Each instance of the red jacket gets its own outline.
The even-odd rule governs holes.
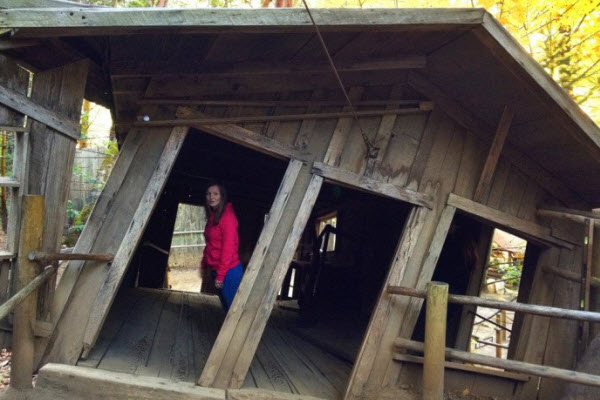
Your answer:
[[[204,232],[206,245],[203,253],[202,268],[211,267],[216,273],[216,281],[223,281],[228,270],[240,264],[238,252],[239,245],[238,230],[238,222],[231,203],[227,203],[224,209],[220,220],[217,225],[212,224],[214,215],[210,212]]]

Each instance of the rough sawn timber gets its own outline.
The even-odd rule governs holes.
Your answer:
[[[117,255],[121,246],[128,246],[123,240],[129,230],[137,230],[137,224],[145,225],[154,205],[150,205],[146,219],[134,220],[134,214],[143,198],[151,196],[153,191],[161,192],[158,187],[149,188],[151,179],[162,158],[164,148],[171,139],[172,145],[186,137],[178,130],[160,129],[152,129],[152,132],[140,132],[134,129],[129,135],[140,136],[129,141],[134,157],[121,165],[126,171],[113,169],[104,193],[114,197],[105,203],[99,202],[89,218],[96,223],[90,227],[90,234],[79,239],[91,244],[90,252],[105,252]],[[82,349],[85,331],[96,296],[107,279],[110,269],[108,265],[95,262],[87,262],[73,266],[75,283],[71,290],[65,290],[66,306],[59,320],[44,361],[74,364],[79,357]],[[129,151],[124,148],[122,152],[128,155]],[[166,176],[161,176],[161,180],[166,181]],[[169,153],[169,157],[176,158],[173,154]]]
[[[131,261],[134,252],[141,239],[142,235],[170,174],[172,168],[182,147],[189,128],[179,127],[173,129],[144,194],[139,204],[121,245],[113,260],[106,279],[95,300],[91,310],[83,341],[83,357],[85,358],[95,343],[102,326],[122,281],[127,267]]]

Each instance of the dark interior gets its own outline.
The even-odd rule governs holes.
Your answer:
[[[168,257],[143,243],[149,242],[163,249],[170,249],[178,204],[185,203],[203,206],[206,186],[209,181],[216,180],[224,183],[228,191],[229,199],[232,203],[239,221],[240,249],[240,259],[243,265],[247,264],[264,223],[264,216],[268,213],[288,163],[199,131],[191,130],[188,135],[167,183],[154,211],[133,259],[124,286],[139,286],[153,288],[163,288]]]

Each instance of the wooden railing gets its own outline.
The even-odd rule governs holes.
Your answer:
[[[16,294],[0,306],[0,320],[14,310],[13,338],[11,366],[11,386],[17,389],[32,388],[32,382],[34,358],[34,329],[37,313],[37,289],[55,274],[59,260],[91,260],[109,262],[114,258],[111,254],[84,254],[44,253],[39,251],[41,246],[44,216],[44,196],[24,196],[22,210],[22,221],[19,240],[15,285]]]
[[[448,285],[440,282],[429,282],[426,290],[395,286],[388,286],[387,293],[426,299],[425,343],[421,343],[400,337],[395,340],[395,347],[399,350],[408,350],[424,353],[422,390],[424,400],[443,400],[444,368],[444,360],[457,360],[542,377],[558,379],[569,382],[600,387],[600,376],[569,370],[512,360],[508,360],[461,351],[445,347],[447,303],[467,304],[490,308],[514,311],[536,315],[590,322],[600,322],[600,313],[565,309],[546,306],[488,300],[472,296],[448,295]]]

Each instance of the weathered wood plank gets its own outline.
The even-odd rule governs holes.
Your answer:
[[[312,172],[317,175],[321,176],[327,180],[351,187],[364,190],[368,192],[388,197],[431,209],[433,201],[432,196],[422,193],[387,183],[383,183],[378,180],[346,171],[340,168],[333,167],[324,163],[314,162]]]
[[[90,398],[99,397],[119,399],[144,400],[152,399],[157,400],[225,400],[225,390],[198,387],[191,383],[179,382],[173,382],[168,379],[143,377],[129,374],[105,371],[104,370],[58,364],[48,364],[40,370],[36,387],[39,392],[53,398]]]
[[[294,158],[300,160],[306,160],[308,157],[308,153],[304,151],[300,151],[290,146],[285,145],[276,140],[233,124],[218,124],[212,125],[194,124],[193,127],[203,131],[264,153],[278,157],[289,158]],[[177,109],[180,116],[201,116],[202,114],[190,109],[181,108]]]
[[[98,365],[99,369],[115,372],[154,376],[158,376],[158,374],[145,373],[144,369],[149,362],[149,358],[155,344],[160,347],[165,344],[156,340],[159,322],[163,317],[163,311],[167,312],[165,303],[169,298],[171,293],[166,291],[149,293],[139,293],[135,294],[140,297],[140,301],[127,305],[132,311],[131,316],[125,320],[119,334],[115,336],[111,345],[107,348],[106,353]]]
[[[323,398],[297,394],[272,391],[260,389],[228,389],[226,400],[323,400]]]
[[[17,188],[21,186],[21,185],[20,181],[12,177],[6,176],[1,176],[0,179],[0,187],[2,187]]]
[[[98,207],[94,209],[89,221],[95,221],[100,227],[90,227],[90,236],[86,236],[91,246],[90,252],[108,252],[115,255],[122,243],[137,208],[170,135],[170,130],[158,129],[149,134],[141,133],[142,142],[130,165],[121,164],[128,169],[124,171],[113,171],[106,187],[106,198],[101,195]],[[75,275],[79,274],[79,278],[76,278],[71,290],[64,294],[67,300],[62,314],[58,320],[46,357],[46,362],[74,363],[80,355],[83,338],[90,311],[96,295],[106,279],[108,265],[95,262],[86,262],[75,271]],[[106,201],[101,207],[100,200]],[[92,234],[98,229],[97,235]],[[124,174],[124,180],[119,179]]]
[[[482,142],[473,135],[468,133],[465,136],[465,140],[463,153],[461,157],[460,165],[456,182],[453,192],[463,197],[472,198],[477,184],[478,173],[483,167],[485,160],[485,156],[481,151]]]
[[[34,327],[37,316],[37,297],[35,293],[30,295],[16,307],[15,312],[12,344],[14,353],[11,360],[12,367],[11,372],[11,385],[17,389],[26,389],[32,387],[32,378],[34,370]],[[42,246],[44,210],[44,196],[26,196],[23,200],[23,214],[22,221],[23,227],[21,231],[19,243],[18,269],[16,269],[15,291],[21,290],[27,285],[39,274],[41,267],[35,263],[28,260],[27,253],[32,250],[38,249]]]
[[[237,325],[240,321],[244,307],[252,293],[253,288],[258,276],[266,255],[287,205],[302,167],[302,162],[293,159],[289,164],[269,212],[269,216],[261,233],[233,303],[229,311],[202,372],[199,383],[201,385],[208,386],[213,383],[220,369],[225,357]]]
[[[558,239],[552,236],[550,229],[529,221],[525,221],[510,214],[496,210],[468,199],[463,198],[451,193],[447,203],[452,205],[464,212],[481,218],[492,223],[496,224],[504,229],[515,232],[528,238],[533,241],[548,245],[555,245],[569,249],[573,248],[572,244]]]
[[[338,121],[328,146],[326,154],[323,161],[326,164],[334,166],[338,166],[340,162],[340,158],[345,144],[348,138],[353,122],[352,118],[340,118]],[[359,87],[354,87],[349,90],[348,95],[351,101],[357,101],[361,98],[365,88]],[[342,111],[347,111],[351,110],[349,106],[345,106]]]
[[[4,86],[0,85],[0,103],[1,103],[38,121],[50,127],[72,139],[76,140],[80,138],[80,129],[79,122],[71,119],[39,104],[38,104],[27,97]]]
[[[470,112],[462,107],[438,87],[434,85],[421,75],[415,72],[408,72],[408,83],[417,90],[434,101],[437,107],[443,110],[451,117],[467,129],[479,135],[484,139],[490,140],[491,136],[492,128],[482,121],[477,118]],[[573,206],[582,204],[582,198],[557,179],[552,176],[544,169],[513,146],[506,146],[504,149],[506,156],[524,173],[530,176],[535,176],[540,185],[547,189],[566,204]]]
[[[430,155],[421,168],[421,176],[415,176],[414,182],[418,184],[421,191],[434,193],[435,205],[428,219],[415,246],[414,253],[408,262],[408,266],[403,277],[403,284],[412,287],[422,288],[431,280],[435,266],[424,268],[424,262],[434,237],[448,194],[455,185],[459,167],[457,161],[463,151],[464,131],[454,123],[444,116],[436,130],[431,149]],[[395,338],[399,335],[406,337],[412,335],[422,304],[422,300],[394,298],[390,301],[395,312],[390,314],[386,321],[385,333],[380,341],[375,360],[371,369],[368,382],[362,396],[375,396],[383,387],[392,386],[401,372],[401,366],[393,361],[389,349]]]
[[[374,172],[379,168],[383,159],[392,135],[392,129],[393,129],[397,118],[397,114],[392,114],[390,115],[384,115],[381,119],[379,127],[373,140],[374,145],[377,149],[377,153],[374,158],[368,157],[365,174],[372,177]],[[402,85],[397,85],[392,88],[390,95],[390,98],[402,97]],[[390,105],[386,106],[386,110],[390,110],[394,107]]]
[[[578,354],[585,345],[579,336],[580,332],[580,323],[573,321],[552,318],[550,322],[543,361],[543,365],[575,370]],[[556,279],[553,288],[553,306],[574,310],[580,309],[581,302],[580,293],[581,284],[561,279]],[[554,378],[541,378],[539,393],[540,398],[551,400],[559,400],[564,388],[564,382]],[[564,266],[572,272],[581,271],[581,260],[585,257],[583,247],[579,246],[567,253],[561,261],[570,263]]]
[[[87,4],[64,0],[0,0],[0,8],[4,8],[8,9],[15,8],[56,8],[61,7],[65,8],[80,7],[94,7]]]
[[[163,127],[184,126],[207,125],[233,124],[259,122],[280,121],[298,121],[302,120],[307,121],[319,119],[331,119],[361,117],[378,116],[419,114],[429,111],[418,108],[400,108],[389,106],[383,110],[366,110],[316,113],[310,112],[299,114],[257,115],[222,117],[216,118],[208,116],[194,118],[191,110],[182,108],[178,115],[179,119],[165,120],[155,120],[151,119],[147,121],[142,120],[134,122],[134,126],[143,127]]]
[[[27,165],[19,171],[23,192],[34,194],[44,194],[46,201],[43,242],[41,250],[57,253],[62,235],[63,224],[66,218],[65,211],[68,196],[76,143],[72,138],[66,137],[39,121],[31,121],[29,135],[18,138],[22,146],[29,144],[27,149],[22,149],[19,160],[28,159]],[[33,82],[31,100],[73,120],[79,120],[89,65],[87,60],[80,61],[50,70],[37,73]],[[40,292],[38,312],[38,320],[49,321],[51,317],[51,309],[55,292],[56,278],[52,278]],[[36,365],[39,360],[41,351],[45,349],[48,338],[38,338],[36,342]]]
[[[243,383],[247,372],[265,327],[288,267],[292,259],[311,213],[322,185],[323,179],[313,174],[307,187],[298,211],[295,217],[290,231],[285,241],[285,244],[277,260],[274,270],[253,321],[249,328],[248,334],[232,372],[233,372],[229,385],[234,388],[239,388]]]
[[[310,141],[311,136],[312,137],[316,123],[316,120],[312,119],[303,119],[299,130],[294,143],[294,147],[301,149],[305,149]],[[305,113],[308,114],[313,114],[319,111],[320,106],[312,104],[306,108]],[[321,95],[320,91],[317,90],[312,93],[311,100],[318,100]]]
[[[391,133],[389,142],[382,160],[375,172],[374,176],[386,182],[395,184],[403,187],[407,185],[409,174],[416,157],[423,135],[426,124],[431,115],[434,111],[431,113],[420,115],[404,116],[397,118]]]
[[[350,377],[349,384],[344,397],[345,400],[364,398],[366,386],[380,345],[385,332],[385,322],[393,311],[393,296],[382,290],[372,316]],[[392,262],[385,282],[385,286],[402,282],[408,263],[425,223],[428,213],[427,209],[420,207],[414,207],[409,216]]]
[[[156,167],[144,194],[133,217],[132,222],[114,259],[103,287],[99,291],[91,311],[84,338],[83,345],[84,349],[83,354],[87,355],[94,344],[114,299],[117,290],[124,276],[125,271],[138,244],[152,212],[168,178],[171,170],[180,151],[189,128],[174,128],[161,156],[160,160]]]
[[[598,127],[587,114],[582,112],[579,106],[555,80],[528,54],[511,34],[494,18],[490,14],[486,13],[483,18],[482,27],[472,30],[478,38],[496,57],[502,63],[511,70],[515,76],[528,86],[542,101],[548,103],[559,112],[564,113],[565,118],[561,118],[565,126],[573,120],[581,130],[565,129],[566,133],[570,134],[577,141],[586,146],[592,156],[597,158],[597,149],[600,144],[600,137]]]
[[[108,33],[140,32],[140,28],[169,27],[186,28],[184,32],[219,32],[225,29],[229,32],[235,27],[241,31],[279,32],[288,30],[313,32],[314,28],[304,9],[253,9],[240,11],[232,9],[184,10],[171,9],[149,10],[114,9],[84,9],[80,8],[68,9],[18,9],[0,10],[0,27],[19,28],[56,28],[56,21],[61,20],[60,31],[44,33],[65,35],[65,31],[74,35]],[[482,9],[442,9],[432,10],[388,9],[380,12],[374,11],[366,13],[362,10],[344,9],[313,9],[313,16],[323,31],[334,28],[349,30],[369,29],[406,30],[413,26],[421,30],[427,25],[432,29],[439,29],[443,26],[453,26],[462,25],[466,27],[481,24],[485,13]],[[66,30],[63,28],[80,28]]]
[[[306,64],[296,64],[281,62],[257,62],[247,61],[243,63],[212,63],[206,62],[200,67],[192,65],[187,66],[177,65],[158,66],[154,63],[137,62],[133,64],[129,61],[126,62],[111,62],[111,76],[116,79],[147,77],[186,76],[208,77],[215,78],[237,76],[255,76],[279,74],[292,74],[296,73],[307,74],[331,74],[331,67],[328,63],[318,64],[314,63]],[[426,64],[426,57],[422,55],[407,55],[394,58],[379,59],[375,58],[369,61],[336,64],[337,72],[347,72],[391,70],[424,68]],[[314,102],[317,107],[320,102]],[[23,40],[22,42],[33,42]]]
[[[501,153],[514,115],[514,111],[506,105],[503,112],[493,140],[482,172],[474,194],[473,200],[480,203],[485,193],[489,188]]]
[[[132,130],[123,143],[121,150],[105,186],[93,209],[93,210],[75,246],[74,252],[87,253],[91,252],[93,244],[101,231],[104,223],[108,217],[108,213],[117,193],[121,187],[131,164],[134,158],[137,153],[144,138],[144,134],[136,130]],[[57,287],[51,308],[51,312],[55,324],[57,323],[66,305],[70,295],[84,266],[85,262],[81,261],[72,261],[69,262]]]

